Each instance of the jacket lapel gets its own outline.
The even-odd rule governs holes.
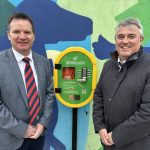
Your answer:
[[[28,108],[28,100],[26,94],[25,88],[22,77],[18,64],[13,53],[11,49],[10,48],[7,52],[8,59],[7,62],[9,66],[12,73],[12,75],[17,84],[21,94],[26,105]]]
[[[42,82],[42,74],[41,65],[37,57],[36,58],[36,54],[33,52],[32,51],[33,61],[34,59],[34,64],[37,76],[38,82],[38,93],[41,101],[42,95],[42,90],[41,92]],[[41,106],[41,103],[40,104]]]

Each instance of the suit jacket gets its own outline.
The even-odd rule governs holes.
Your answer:
[[[25,88],[19,67],[14,55],[11,49],[9,49],[2,52],[0,52],[0,149],[3,150],[10,150],[10,149],[14,150],[18,148],[22,145],[24,139],[23,136],[27,128],[29,120],[28,100],[27,98]],[[51,115],[52,109],[53,98],[54,94],[53,89],[53,82],[52,77],[50,73],[50,66],[48,60],[42,56],[39,55],[33,52],[32,53],[34,54],[32,54],[36,71],[38,80],[38,90],[40,98],[40,108],[41,106],[39,117],[40,117],[39,122],[41,124],[45,127],[47,127]]]

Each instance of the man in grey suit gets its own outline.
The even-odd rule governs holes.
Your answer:
[[[13,47],[0,53],[0,150],[42,150],[44,143],[44,131],[48,124],[51,116],[53,99],[54,94],[53,89],[53,81],[51,76],[50,71],[49,61],[45,58],[31,51],[31,48],[35,38],[33,22],[28,16],[22,13],[16,13],[9,19],[8,26],[8,37]],[[28,76],[28,72],[25,76],[25,68],[27,64],[30,69],[31,75]],[[33,101],[32,105],[33,105],[31,112],[29,102],[30,97],[34,101],[36,101],[36,107]],[[33,113],[34,124],[30,121],[31,113]],[[24,58],[28,58],[28,65],[24,60]],[[28,79],[29,83],[26,83]],[[29,93],[31,94],[29,99]],[[29,85],[33,83],[33,85]]]

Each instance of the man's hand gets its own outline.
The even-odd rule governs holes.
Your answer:
[[[27,129],[24,135],[24,138],[29,138],[34,135],[35,135],[35,134],[37,131],[36,127],[34,127],[29,124]]]
[[[109,134],[108,134],[106,129],[102,129],[99,131],[99,135],[102,141],[105,145],[110,146],[113,144],[111,142],[110,144],[109,138]]]
[[[40,124],[39,123],[36,127],[36,129],[37,129],[35,134],[30,137],[30,138],[35,139],[37,139],[42,133],[44,129],[44,128],[45,127]]]
[[[114,143],[112,137],[112,132],[110,132],[109,134],[108,132],[108,137],[109,143],[113,145]]]

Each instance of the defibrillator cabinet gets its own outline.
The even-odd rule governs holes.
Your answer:
[[[93,98],[93,94],[96,84],[96,77],[97,73],[96,66],[96,61],[93,55],[85,49],[81,47],[70,47],[60,53],[60,54],[56,59],[55,63],[54,64],[54,87],[56,96],[59,101],[66,106],[70,107],[75,108],[81,107],[89,103]]]

